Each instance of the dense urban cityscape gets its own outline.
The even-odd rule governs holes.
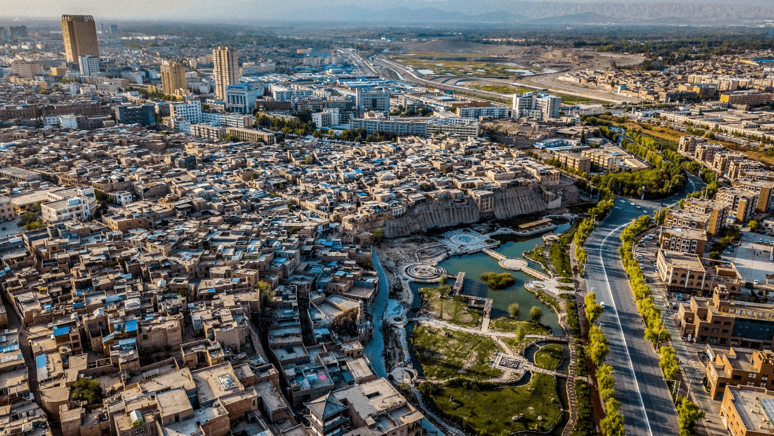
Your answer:
[[[437,9],[426,9],[428,26],[391,25],[395,10],[378,25],[327,22],[318,29],[307,21],[273,27],[248,24],[250,13],[234,23],[134,20],[83,14],[87,1],[71,10],[52,10],[29,17],[0,13],[0,436],[275,436],[774,435],[774,7],[752,0],[749,6],[712,6],[708,21],[731,13],[739,23],[714,31],[694,25],[681,5],[660,18],[651,3],[641,8],[648,20],[665,20],[654,33],[619,17],[630,3],[611,4],[610,15],[595,15],[578,5],[576,16],[515,30],[483,12],[465,17],[476,25],[455,24]],[[540,12],[528,2],[505,14],[516,23]]]

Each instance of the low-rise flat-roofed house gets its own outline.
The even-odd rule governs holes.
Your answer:
[[[712,362],[705,367],[711,398],[717,400],[721,399],[725,391],[725,386],[752,386],[770,389],[774,389],[774,354],[769,350],[749,350],[733,348],[725,349],[713,348],[708,345],[706,351]]]
[[[774,427],[772,418],[774,418],[774,391],[762,388],[742,386],[726,386],[720,411],[721,418],[725,427],[733,436],[769,436],[774,434]]]
[[[716,284],[721,284],[727,287],[729,292],[735,293],[739,291],[742,277],[732,262],[702,258],[697,254],[659,249],[657,255],[658,276],[671,292],[694,292],[706,295],[710,295]]]
[[[688,303],[679,304],[678,311],[676,316],[682,336],[690,341],[714,345],[768,350],[772,349],[774,342],[774,312],[770,305],[733,300],[724,285],[716,285],[711,297],[691,297]]]

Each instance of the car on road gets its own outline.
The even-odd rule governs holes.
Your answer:
[[[721,253],[725,255],[730,255],[731,253],[730,251],[726,250],[725,250]]]
[[[759,282],[758,280],[754,280],[753,284],[756,285],[760,284],[759,283]]]

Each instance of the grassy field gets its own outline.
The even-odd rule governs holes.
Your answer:
[[[572,242],[575,232],[575,228],[563,234],[558,240],[553,241],[549,249],[549,260],[551,264],[558,276],[571,277],[572,275],[572,270],[570,260],[570,243]]]
[[[546,246],[536,244],[536,248],[527,252],[522,253],[524,256],[539,263],[545,272],[549,272],[548,263],[543,253]]]
[[[527,429],[545,431],[561,422],[562,414],[554,378],[546,374],[536,373],[528,385],[519,387],[509,387],[491,390],[478,390],[461,387],[445,387],[438,390],[433,396],[434,403],[444,414],[475,434],[490,435],[499,435]],[[525,415],[514,422],[512,417]]]
[[[457,331],[452,331],[424,326],[417,326],[412,337],[413,347],[425,375],[429,379],[443,380],[461,376],[476,380],[484,380],[502,375],[502,371],[491,367],[489,363],[495,352],[503,351],[491,338]]]
[[[551,330],[545,327],[539,326],[529,322],[516,320],[504,317],[500,317],[491,321],[490,326],[490,331],[512,332],[516,332],[520,325],[524,327],[525,335],[551,335]],[[505,343],[515,351],[520,350],[520,348],[533,340],[531,339],[524,339],[519,341],[515,338],[502,338]],[[529,309],[521,309],[525,311]]]
[[[547,344],[535,353],[534,362],[537,367],[549,370],[555,370],[562,361],[563,359],[563,349],[561,345],[557,344]]]
[[[588,105],[593,104],[604,104],[605,102],[584,97],[564,94],[558,93],[552,93],[552,94],[562,98],[562,104],[586,104]]]
[[[465,57],[469,57],[461,54],[449,53],[445,53],[444,56],[438,56],[434,53],[412,53],[414,54],[393,56],[393,59],[405,65],[410,66],[416,69],[431,70],[433,75],[440,76],[446,75],[457,76],[465,76],[486,78],[487,77],[518,77],[522,75],[521,73],[507,70],[525,70],[535,73],[543,71],[539,68],[506,65],[499,63],[480,61],[473,59],[463,60],[449,60]],[[486,57],[483,54],[476,57]]]
[[[455,324],[470,327],[477,327],[481,325],[481,315],[480,311],[468,308],[466,301],[464,299],[447,296],[452,290],[451,286],[445,286],[420,288],[419,292],[422,298],[423,307],[439,315],[442,320]]]
[[[504,94],[515,94],[513,93],[521,94],[534,91],[535,90],[521,87],[516,88],[510,86],[500,85],[483,85],[467,84],[463,86],[465,86],[481,90],[490,92],[494,92]]]

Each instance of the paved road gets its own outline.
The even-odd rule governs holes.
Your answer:
[[[596,292],[598,301],[605,302],[606,308],[600,320],[604,332],[610,343],[610,352],[606,362],[614,368],[615,373],[617,398],[621,403],[621,412],[625,418],[626,433],[630,435],[678,435],[677,414],[652,345],[644,340],[644,324],[639,313],[618,253],[620,232],[634,219],[646,213],[651,214],[660,203],[644,201],[634,201],[643,208],[637,210],[628,200],[624,203],[617,199],[615,207],[592,233],[586,243],[588,258],[586,269],[586,286],[588,290]],[[675,202],[687,193],[701,187],[695,180],[687,185],[686,192],[661,202],[668,204]]]

